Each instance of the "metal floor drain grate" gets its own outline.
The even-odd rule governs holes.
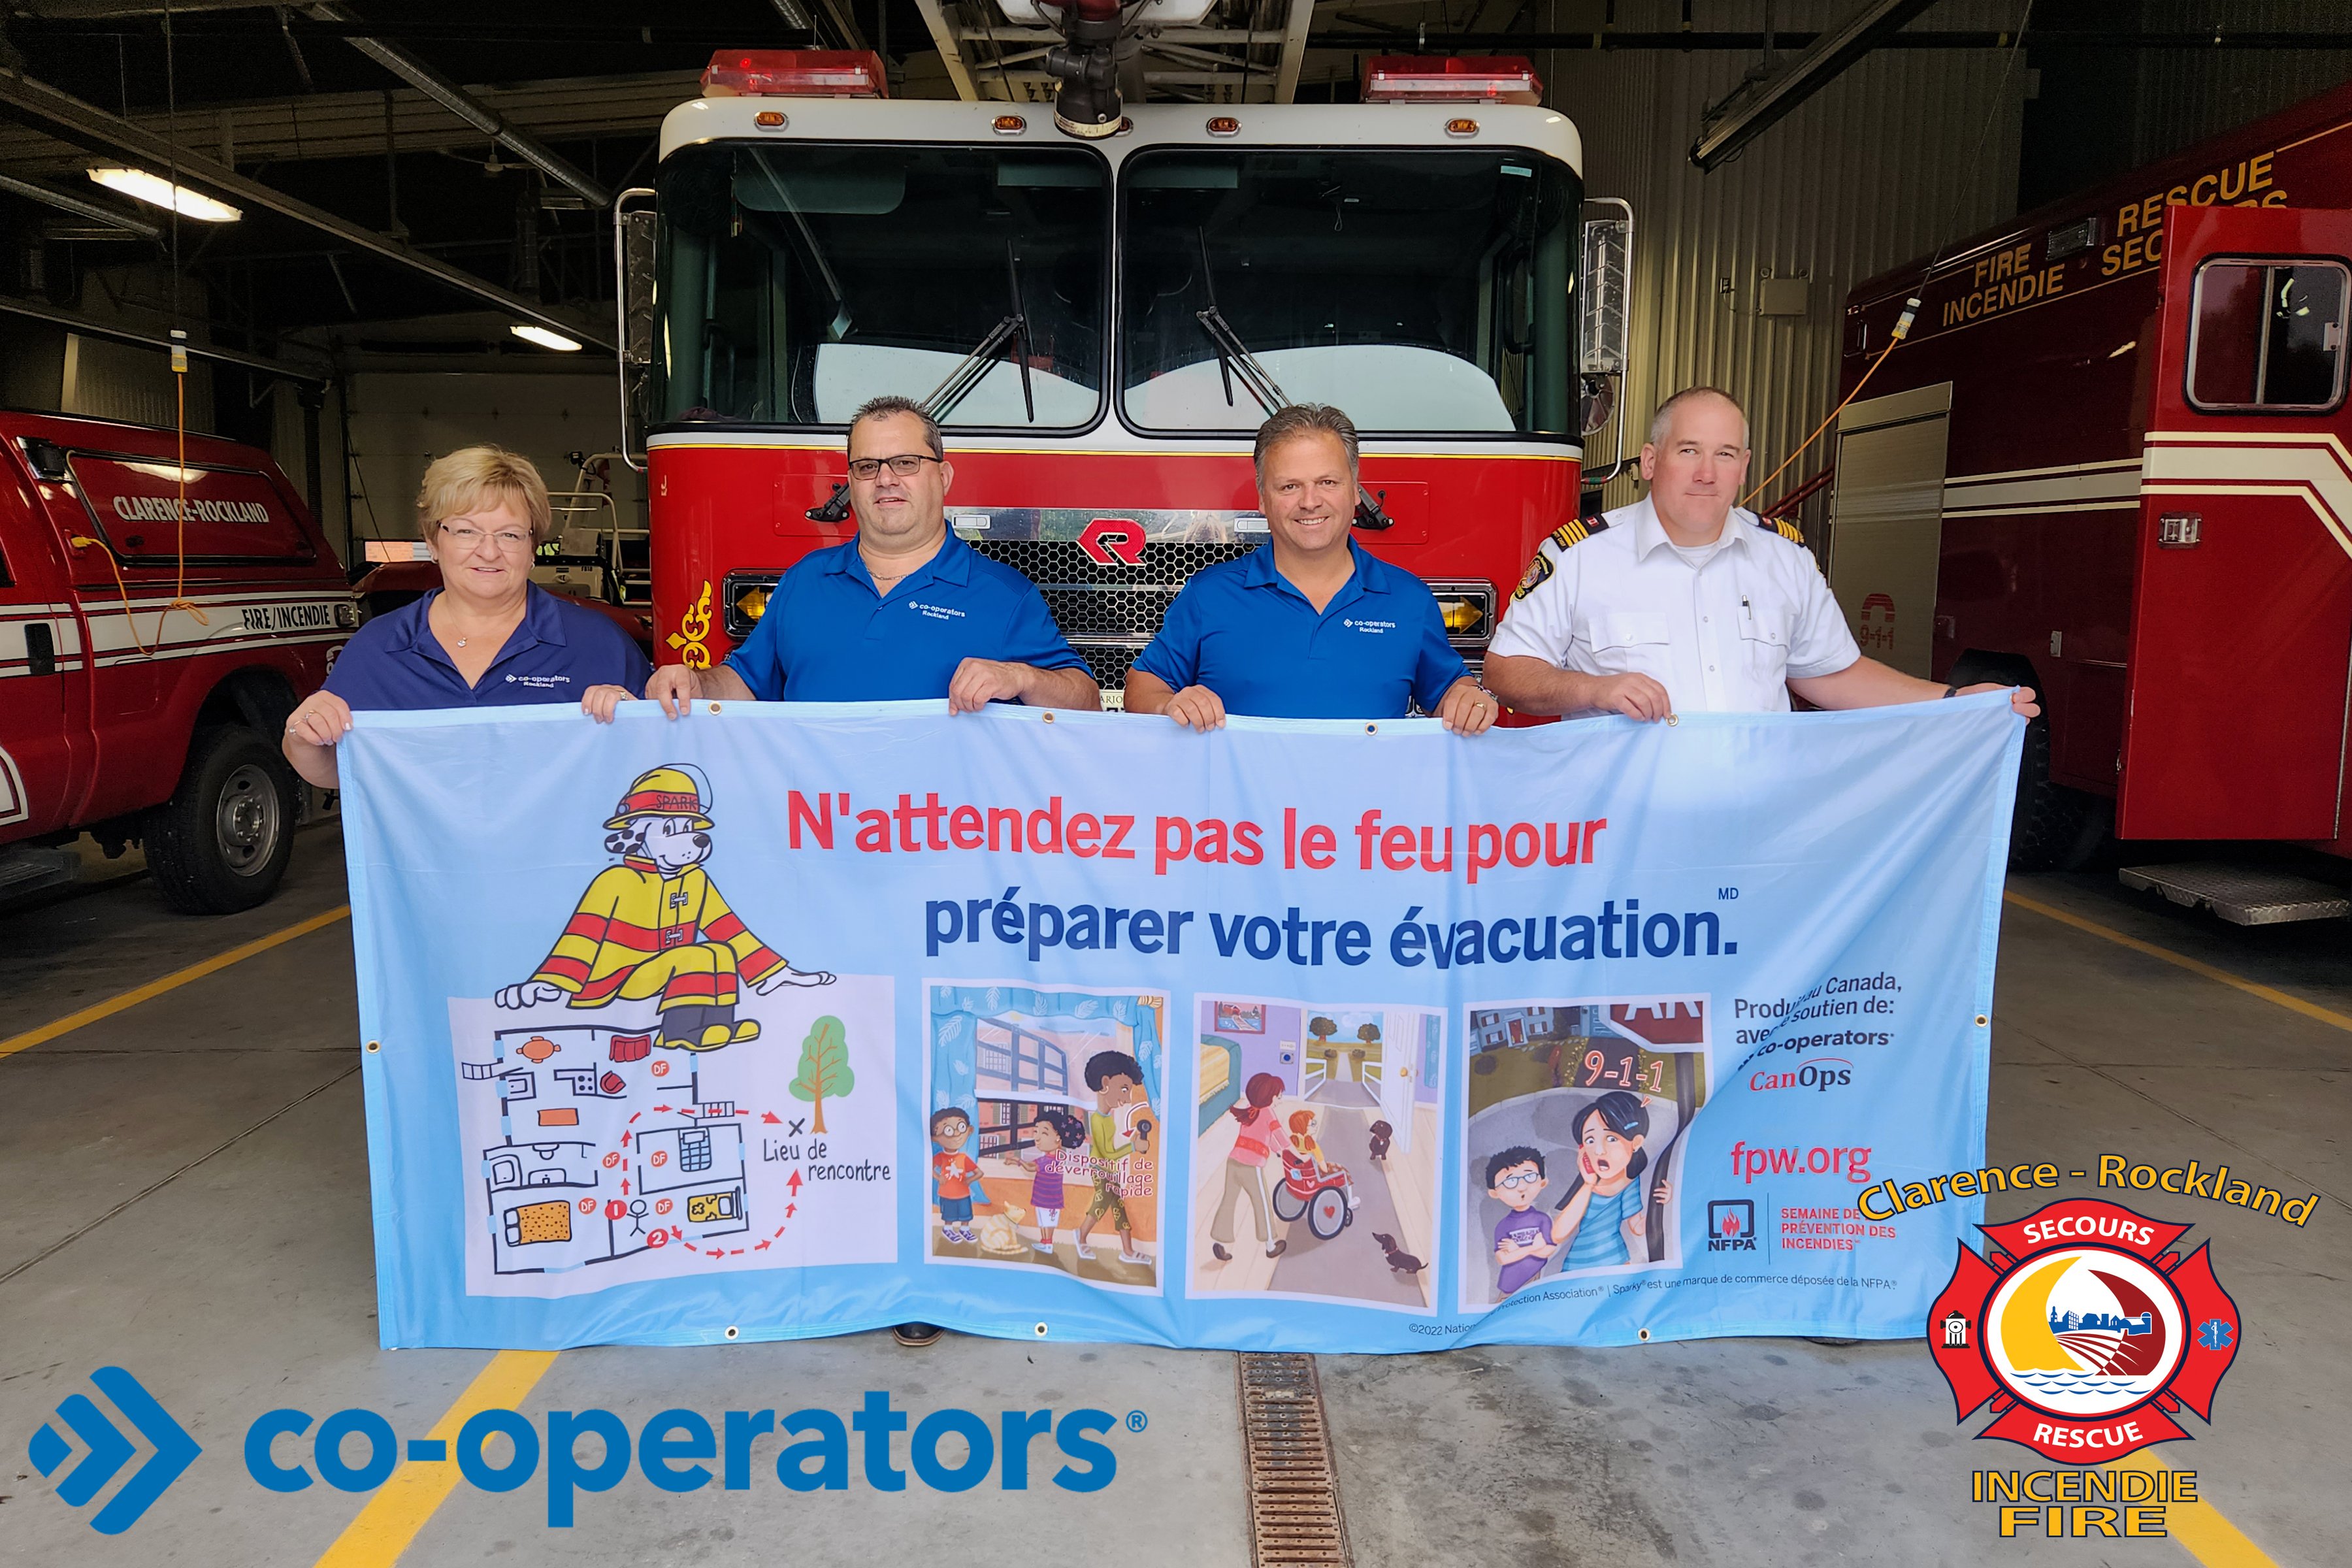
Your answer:
[[[1345,1568],[1349,1563],[1320,1389],[1312,1357],[1304,1354],[1244,1352],[1237,1356],[1240,1401],[1248,1477],[1253,1559],[1257,1567]]]

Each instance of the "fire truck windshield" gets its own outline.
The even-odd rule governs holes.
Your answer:
[[[1027,389],[1013,351],[994,355],[942,420],[951,428],[1072,429],[1095,422],[1104,377],[1109,178],[1104,159],[1088,149],[719,142],[680,150],[664,162],[659,183],[663,237],[657,286],[660,333],[652,405],[661,423],[716,421],[842,426],[863,401],[884,393],[922,397],[943,382],[1013,314],[1024,318],[1017,352],[1028,365]]]
[[[1151,431],[1249,433],[1265,416],[1226,350],[1237,341],[1290,399],[1339,404],[1365,433],[1573,437],[1573,288],[1581,184],[1554,160],[1510,149],[1186,149],[1139,151],[1123,164],[1120,233],[1121,408],[1129,426]]]

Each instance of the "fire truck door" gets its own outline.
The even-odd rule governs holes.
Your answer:
[[[1940,552],[1941,512],[1952,383],[1946,382],[1851,404],[1840,415],[1828,564],[1829,583],[1864,654],[1916,677],[1928,678]]]
[[[2164,286],[2145,457],[2128,658],[2129,701],[2120,765],[2117,832],[2125,837],[2325,840],[2337,837],[2352,669],[2352,466],[2347,466],[2346,335],[2352,311],[2352,211],[2170,207],[2165,229]]]
[[[87,722],[87,678],[82,672],[79,625],[30,513],[16,496],[0,496],[0,841],[48,829],[66,819],[77,772],[72,740]]]

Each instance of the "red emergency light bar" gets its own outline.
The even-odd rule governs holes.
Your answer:
[[[706,98],[745,96],[814,98],[887,98],[887,74],[880,56],[873,51],[835,50],[726,50],[715,54],[701,78],[701,93]]]
[[[1543,88],[1528,59],[1521,57],[1375,57],[1366,64],[1360,93],[1364,102],[1475,102],[1540,104]]]

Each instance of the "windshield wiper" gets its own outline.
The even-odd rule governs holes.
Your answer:
[[[1006,248],[1011,310],[923,401],[922,407],[935,420],[944,420],[992,371],[997,355],[1010,349],[1019,372],[1027,422],[1034,424],[1035,416],[1029,355],[1028,328],[1013,244],[1008,239]]]
[[[1270,416],[1291,401],[1272,375],[1252,353],[1218,309],[1204,229],[1195,229],[1200,248],[1202,283],[1209,300],[1208,307],[1194,315],[1216,348],[1226,404],[1234,407],[1233,379],[1238,374],[1247,391]],[[1360,485],[1351,526],[1375,531],[1391,529],[1395,521],[1383,511],[1384,489],[1376,496]]]
[[[919,406],[936,422],[942,422],[993,370],[997,356],[1010,345],[1018,368],[1028,423],[1035,424],[1027,323],[1013,245],[1008,239],[1006,247],[1011,310],[924,399]],[[841,523],[851,514],[847,479],[838,482],[827,500],[803,512],[811,521]]]
[[[1234,406],[1233,382],[1237,374],[1249,393],[1269,416],[1290,402],[1286,395],[1238,336],[1218,308],[1204,229],[1197,229],[1203,288],[1208,299],[1207,309],[1195,312],[1196,320],[1216,348],[1225,401],[1229,406]]]

